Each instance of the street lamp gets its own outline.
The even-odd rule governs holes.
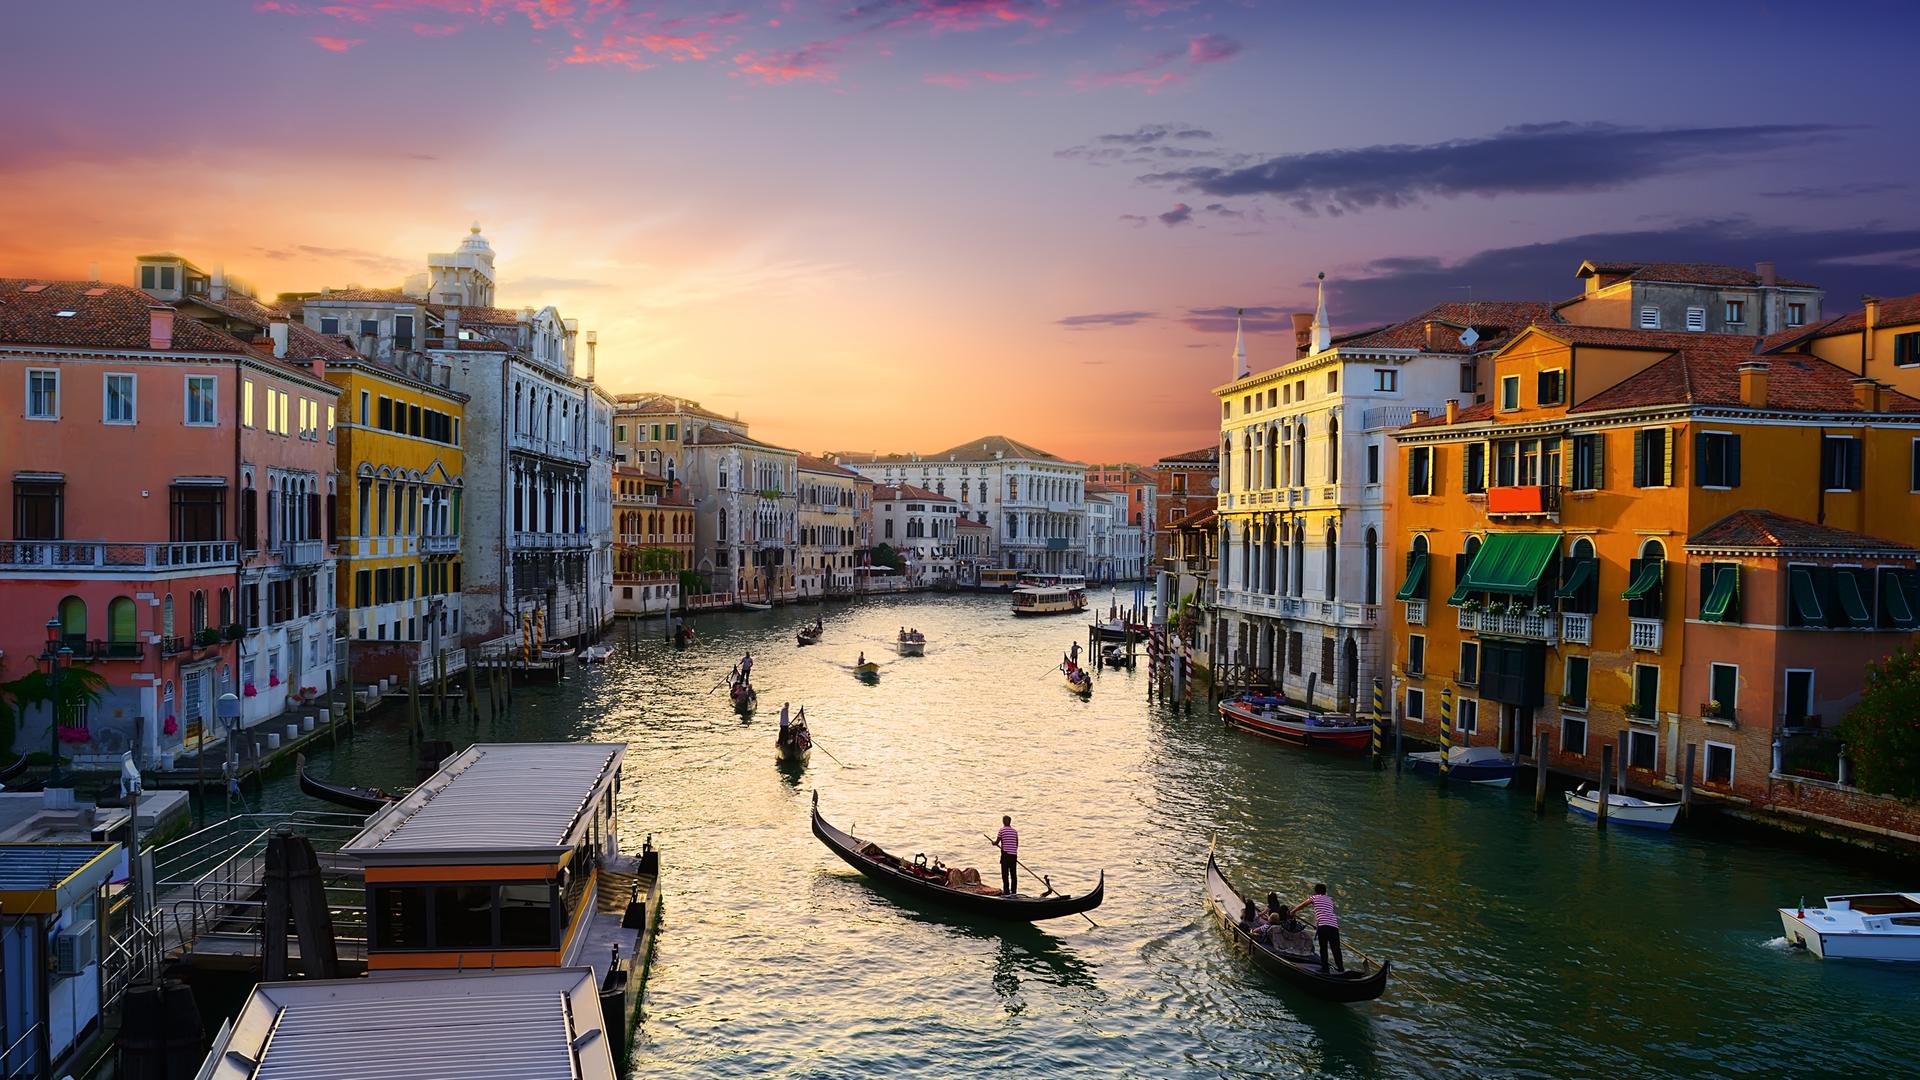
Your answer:
[[[59,744],[61,671],[72,664],[73,654],[72,649],[61,642],[63,624],[57,615],[49,619],[46,625],[48,635],[45,653],[41,658],[45,663],[48,676],[51,716],[49,735],[51,770],[47,787],[57,787],[61,779]]]

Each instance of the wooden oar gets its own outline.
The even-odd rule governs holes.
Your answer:
[[[809,731],[810,746],[820,749],[838,764],[841,764],[843,768],[851,768],[854,766],[849,766],[817,741]]]
[[[1015,855],[1015,860],[1017,865],[1031,876],[1040,878],[1050,891],[1051,889],[1050,878],[1033,870]],[[987,838],[995,847],[999,849],[999,841],[994,837],[988,834],[982,833],[983,837]],[[1095,928],[1099,928],[1098,924],[1083,912],[1078,913]]]

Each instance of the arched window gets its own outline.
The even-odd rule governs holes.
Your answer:
[[[1337,533],[1334,525],[1329,524],[1326,529],[1325,539],[1326,543],[1325,556],[1325,597],[1329,600],[1338,599],[1337,575],[1338,571],[1337,552]]]
[[[69,643],[85,642],[87,635],[87,610],[85,601],[77,596],[70,595],[61,600],[58,607],[58,613],[62,640]]]
[[[1222,444],[1219,451],[1220,463],[1220,473],[1223,493],[1234,490],[1231,481],[1233,473],[1233,462],[1232,458],[1233,450],[1232,439],[1229,437],[1222,440]]]
[[[174,636],[175,623],[174,600],[171,593],[164,597],[162,605],[162,636],[169,638]]]
[[[191,634],[198,635],[207,629],[207,601],[205,591],[196,589],[191,595],[190,608]]]
[[[1242,448],[1244,457],[1242,465],[1242,490],[1253,490],[1255,483],[1255,476],[1254,472],[1255,456],[1254,442],[1251,431],[1243,433],[1243,444]]]
[[[1640,556],[1642,560],[1665,560],[1664,544],[1660,540],[1650,538],[1642,545]]]
[[[1303,523],[1295,523],[1293,544],[1294,550],[1294,573],[1292,594],[1297,597],[1304,595],[1305,536]]]
[[[1327,441],[1327,483],[1331,485],[1339,483],[1339,423],[1337,417],[1331,417],[1329,421]]]
[[[137,607],[132,599],[123,596],[114,598],[109,605],[108,615],[109,619],[108,636],[111,650],[114,655],[131,655],[137,648]]]
[[[1589,538],[1581,537],[1574,542],[1571,549],[1571,554],[1574,559],[1590,559],[1595,557],[1595,551],[1593,543]]]
[[[1378,539],[1375,529],[1367,528],[1364,537],[1365,572],[1364,602],[1370,604],[1378,603]]]

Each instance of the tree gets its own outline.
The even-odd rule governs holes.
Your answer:
[[[897,571],[903,569],[904,561],[898,552],[889,544],[883,542],[873,549],[871,557],[872,564],[883,565]]]
[[[1908,799],[1920,799],[1920,651],[1907,647],[1868,665],[1867,689],[1839,727],[1849,761],[1853,783],[1864,789]]]
[[[34,670],[14,680],[0,684],[0,745],[10,750],[18,730],[20,717],[43,706],[54,706],[56,721],[58,716],[82,706],[98,705],[109,685],[106,679],[89,668],[69,667],[61,670],[57,683],[49,673]]]
[[[638,569],[644,575],[663,575],[677,569],[678,557],[673,549],[655,546],[646,548],[639,552]]]

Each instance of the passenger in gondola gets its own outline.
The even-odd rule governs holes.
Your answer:
[[[1338,915],[1324,883],[1316,883],[1312,895],[1290,910],[1294,915],[1309,908],[1313,909],[1315,932],[1323,969],[1329,973],[1344,972],[1344,963],[1341,951]]]
[[[1254,901],[1250,898],[1245,901],[1243,910],[1240,916],[1239,923],[1242,930],[1251,933],[1257,934],[1262,926],[1260,914]]]
[[[864,651],[861,651],[858,656],[857,661],[857,666],[864,667],[867,662],[864,655]]]
[[[1269,946],[1281,953],[1311,955],[1315,950],[1314,935],[1293,915],[1292,911],[1282,906],[1277,893],[1270,892],[1267,899],[1267,906],[1261,917],[1264,927],[1264,938]]]

